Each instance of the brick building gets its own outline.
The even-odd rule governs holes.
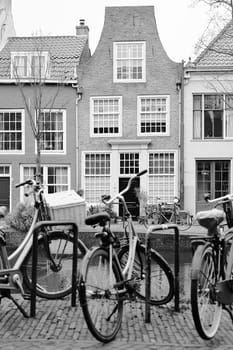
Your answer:
[[[76,139],[78,130],[76,116],[77,82],[76,67],[81,61],[89,58],[90,54],[88,43],[88,35],[83,34],[83,25],[76,27],[78,35],[54,37],[50,36],[30,37],[10,37],[0,54],[0,205],[5,205],[12,209],[19,200],[23,198],[23,190],[15,189],[15,185],[26,178],[34,177],[36,168],[36,144],[29,117],[29,108],[32,116],[36,116],[36,108],[40,107],[41,131],[41,160],[43,180],[46,189],[49,193],[77,187],[76,166]],[[41,97],[41,103],[37,103]]]
[[[78,67],[79,84],[82,89],[82,96],[78,104],[78,151],[77,160],[79,185],[83,190],[87,202],[92,203],[99,202],[100,196],[105,193],[113,195],[123,187],[129,176],[143,169],[148,169],[148,174],[140,178],[141,195],[146,194],[147,203],[155,203],[158,196],[165,201],[171,202],[175,195],[180,195],[180,185],[182,181],[182,172],[180,172],[180,163],[182,155],[180,151],[180,105],[181,99],[180,84],[182,68],[180,64],[172,61],[167,55],[160,41],[155,19],[153,6],[129,7],[106,7],[104,24],[102,32],[97,48],[91,58]],[[129,202],[137,201],[135,190],[126,197]],[[139,215],[139,204],[134,210],[134,215]]]

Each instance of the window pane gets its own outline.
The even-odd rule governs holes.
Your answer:
[[[174,153],[170,152],[162,152],[160,153],[150,153],[149,156],[149,203],[153,204],[156,203],[157,197],[160,197],[162,201],[171,203],[174,197],[175,193],[174,194],[175,188],[175,172]]]
[[[226,136],[227,137],[233,137],[233,95],[227,95],[225,99],[226,118],[225,120]]]
[[[120,98],[110,98],[108,99],[96,99],[92,100],[93,108],[93,116],[92,114],[93,122],[93,133],[96,135],[104,135],[119,134],[120,130]]]
[[[146,97],[148,98],[140,98],[140,120],[141,118],[140,127],[140,132],[144,134],[149,133],[167,133],[168,111],[168,99],[165,97],[150,97],[152,98]]]
[[[22,125],[22,113],[20,112],[1,112],[0,115],[0,151],[18,151],[22,150],[22,136],[23,138],[22,132],[23,134]]]
[[[41,112],[40,119],[40,126],[42,135],[41,136],[41,141],[40,145],[42,151],[63,151],[64,149],[64,127],[63,112],[51,111],[49,112]]]
[[[102,194],[110,194],[110,154],[98,153],[94,153],[90,154],[85,154],[85,188],[84,192],[86,201],[89,203],[97,203],[100,201]]]
[[[144,73],[144,53],[145,47],[144,43],[120,43],[116,45],[116,53],[115,57],[116,71],[116,76],[118,80],[142,80]]]

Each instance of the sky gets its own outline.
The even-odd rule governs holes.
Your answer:
[[[157,25],[161,41],[169,57],[176,62],[186,61],[191,57],[192,61],[195,57],[194,50],[195,45],[205,29],[208,21],[208,8],[203,3],[195,7],[190,6],[191,0],[86,0],[12,0],[12,10],[14,23],[17,36],[30,36],[34,34],[53,35],[75,35],[75,28],[79,23],[79,19],[85,19],[85,23],[89,28],[89,43],[92,54],[93,53],[99,41],[104,22],[105,7],[112,6],[154,6]]]

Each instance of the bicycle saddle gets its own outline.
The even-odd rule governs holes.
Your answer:
[[[99,225],[104,227],[109,220],[110,222],[110,215],[106,212],[102,212],[100,213],[94,214],[90,216],[88,216],[85,220],[85,224],[88,225],[94,225],[99,224]]]
[[[201,211],[196,214],[196,218],[200,225],[206,228],[210,231],[212,231],[216,230],[217,226],[224,220],[225,216],[225,215],[224,211],[215,208],[210,210],[205,211]]]

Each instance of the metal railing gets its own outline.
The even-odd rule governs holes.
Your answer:
[[[145,242],[146,248],[146,255],[145,274],[146,272],[145,281],[145,294],[146,298],[145,307],[145,322],[150,324],[151,315],[150,310],[151,304],[150,306],[151,286],[151,237],[158,231],[172,229],[175,235],[174,242],[174,303],[174,307],[175,311],[179,311],[179,272],[180,268],[179,264],[179,230],[177,224],[169,224],[165,225],[163,224],[161,225],[153,225],[149,227],[146,233],[146,238]]]

